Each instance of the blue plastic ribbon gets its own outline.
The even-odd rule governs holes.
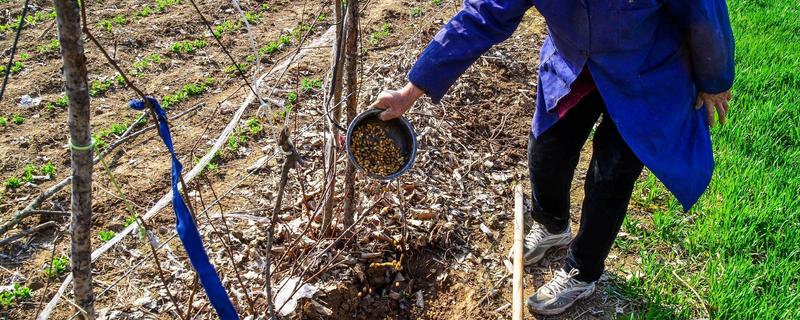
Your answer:
[[[177,220],[176,229],[191,263],[198,275],[201,283],[211,303],[220,319],[226,320],[231,319],[239,319],[236,311],[212,264],[210,263],[199,232],[187,206],[179,192],[180,177],[182,170],[182,166],[175,153],[166,115],[158,102],[153,98],[147,97],[148,101],[154,108],[158,119],[159,133],[171,155],[172,163],[171,176],[173,199],[173,205]],[[132,109],[143,110],[148,106],[141,100],[132,100],[129,104]]]

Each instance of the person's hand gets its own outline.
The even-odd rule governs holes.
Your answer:
[[[713,128],[715,124],[714,117],[714,112],[716,109],[720,125],[725,124],[726,120],[726,116],[729,109],[728,101],[730,100],[731,96],[730,90],[716,94],[712,94],[704,92],[698,92],[698,96],[695,103],[695,109],[698,109],[705,105],[708,117],[709,125]]]
[[[424,93],[422,90],[411,83],[408,83],[405,87],[399,90],[386,90],[380,93],[375,101],[369,106],[372,108],[384,109],[384,111],[379,114],[379,118],[384,121],[386,121],[397,118],[403,115]]]

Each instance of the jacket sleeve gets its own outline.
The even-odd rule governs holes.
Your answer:
[[[485,52],[492,46],[505,40],[515,31],[525,13],[531,6],[530,0],[465,0],[462,10],[453,17],[437,34],[424,50],[408,74],[409,81],[426,92],[430,96],[434,103],[438,103],[461,74]]]
[[[668,10],[673,17],[682,27],[687,38],[691,54],[694,80],[698,90],[710,93],[718,93],[726,91],[732,87],[734,79],[734,40],[730,23],[728,10],[725,0],[666,0],[665,4]]]

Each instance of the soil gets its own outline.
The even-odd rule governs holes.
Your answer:
[[[307,164],[290,178],[275,246],[286,249],[297,240],[302,251],[287,250],[287,258],[276,264],[279,275],[292,275],[296,268],[312,268],[319,261],[306,259],[318,244],[336,244],[346,262],[307,279],[321,290],[313,300],[304,300],[293,318],[378,319],[475,319],[511,317],[510,277],[503,263],[512,242],[513,184],[527,184],[526,149],[535,99],[538,52],[545,34],[545,21],[532,10],[509,40],[486,53],[457,81],[441,104],[433,105],[426,97],[406,115],[418,131],[419,149],[415,167],[393,183],[382,183],[357,173],[357,210],[365,222],[354,232],[358,242],[341,244],[328,236],[297,237],[297,226],[319,221],[311,215],[321,199],[324,121],[319,121],[324,89],[304,87],[302,79],[323,79],[329,66],[329,49],[319,48],[293,65],[280,81],[269,80],[264,88],[276,87],[274,99],[288,99],[293,91],[299,98],[291,110],[272,110],[259,115],[253,105],[243,119],[259,118],[264,130],[248,133],[249,123],[239,123],[246,141],[236,141],[239,148],[225,147],[212,170],[191,182],[189,195],[196,207],[243,217],[227,220],[231,231],[205,228],[210,218],[199,215],[207,248],[241,314],[251,314],[235,278],[236,269],[246,280],[257,315],[266,311],[262,269],[268,225],[252,219],[266,216],[274,203],[280,158],[268,160],[266,169],[251,175],[247,170],[259,159],[278,152],[269,120],[284,120]],[[201,103],[200,109],[170,123],[177,154],[186,167],[207,152],[249,90],[238,77],[223,70],[231,64],[186,0],[143,18],[134,16],[148,1],[87,2],[88,20],[94,34],[125,70],[152,53],[159,53],[165,62],[152,64],[132,79],[145,93],[161,98],[187,85],[213,77],[215,81],[204,93],[170,107],[171,116]],[[4,191],[0,205],[0,221],[7,221],[37,194],[66,177],[70,171],[65,107],[45,108],[64,94],[58,52],[38,53],[36,48],[57,36],[50,20],[23,29],[18,52],[30,53],[23,72],[12,75],[0,108],[1,116],[21,115],[25,123],[0,126],[0,171],[3,179],[23,176],[26,164],[38,167],[50,161],[56,166],[57,176]],[[179,241],[173,239],[175,219],[169,206],[148,222],[153,237],[168,244],[160,254],[162,272],[150,260],[150,249],[143,237],[129,237],[94,262],[96,293],[109,287],[109,292],[96,298],[96,308],[103,317],[114,319],[169,319],[178,317],[168,295],[175,295],[183,311],[190,305],[197,318],[215,318],[201,290],[193,293],[193,273]],[[361,111],[383,90],[403,86],[405,74],[428,41],[461,5],[457,0],[437,5],[427,1],[390,0],[367,3],[362,13]],[[169,158],[156,132],[150,132],[123,145],[102,163],[95,166],[93,202],[93,248],[101,246],[100,231],[121,231],[131,211],[141,215],[169,190]],[[54,256],[69,256],[69,214],[45,213],[26,218],[6,236],[51,220],[58,225],[6,245],[0,255],[0,285],[22,283],[33,289],[32,297],[0,312],[0,317],[30,320],[51,297],[65,275],[49,278],[42,273]],[[290,33],[301,22],[312,26],[309,38],[319,38],[332,24],[331,2],[268,1],[268,10],[258,1],[243,1],[243,10],[261,13],[261,21],[250,29],[259,47]],[[635,260],[615,250],[609,263],[610,276],[603,279],[596,293],[556,319],[608,319],[637,307],[637,303],[625,300],[605,290],[622,271],[635,269]],[[129,87],[114,84],[109,91],[91,100],[94,133],[139,116],[125,105],[136,96]],[[550,278],[563,259],[564,252],[556,252],[538,266],[529,269],[525,284],[528,295]],[[86,41],[89,81],[113,79],[115,73],[94,45]],[[228,1],[198,2],[207,19],[216,25],[240,16]],[[222,41],[240,63],[253,52],[244,30],[223,34]],[[583,156],[573,186],[573,231],[577,231],[583,177],[588,157]],[[170,47],[174,42],[204,38],[209,44],[192,55],[171,53]],[[264,70],[291,56],[300,41],[296,37],[280,51],[262,58]],[[44,203],[42,210],[69,211],[69,187]],[[0,22],[5,23],[20,13],[22,0],[0,3]],[[120,15],[127,17],[127,25],[114,25],[111,33],[100,29],[97,22]],[[52,319],[66,319],[74,311],[63,299]],[[53,10],[50,1],[32,1],[34,12]],[[10,48],[14,31],[0,35],[0,48]],[[38,106],[22,106],[22,95],[43,99]],[[380,196],[389,199],[377,214],[369,206]],[[312,303],[325,304],[334,315],[322,316]],[[397,261],[403,268],[377,267],[374,263]],[[157,275],[164,271],[170,283],[168,294]],[[231,263],[224,243],[231,246],[235,263]],[[340,203],[342,186],[337,185],[335,203]],[[338,170],[344,168],[345,158],[340,152]],[[381,242],[375,233],[387,236],[389,245]],[[380,37],[386,23],[392,32]],[[105,140],[110,143],[117,139],[112,133]]]

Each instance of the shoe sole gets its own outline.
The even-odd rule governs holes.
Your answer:
[[[574,303],[587,297],[591,295],[595,292],[596,286],[592,286],[592,288],[583,292],[570,303],[562,307],[553,309],[537,309],[532,305],[528,302],[528,308],[531,313],[542,315],[557,315],[562,313],[572,306],[574,305]]]
[[[545,255],[552,250],[556,250],[568,247],[572,239],[571,235],[569,238],[565,238],[565,241],[556,243],[544,250],[539,255],[534,257],[530,259],[524,259],[524,266],[530,266],[535,264],[542,260]]]

